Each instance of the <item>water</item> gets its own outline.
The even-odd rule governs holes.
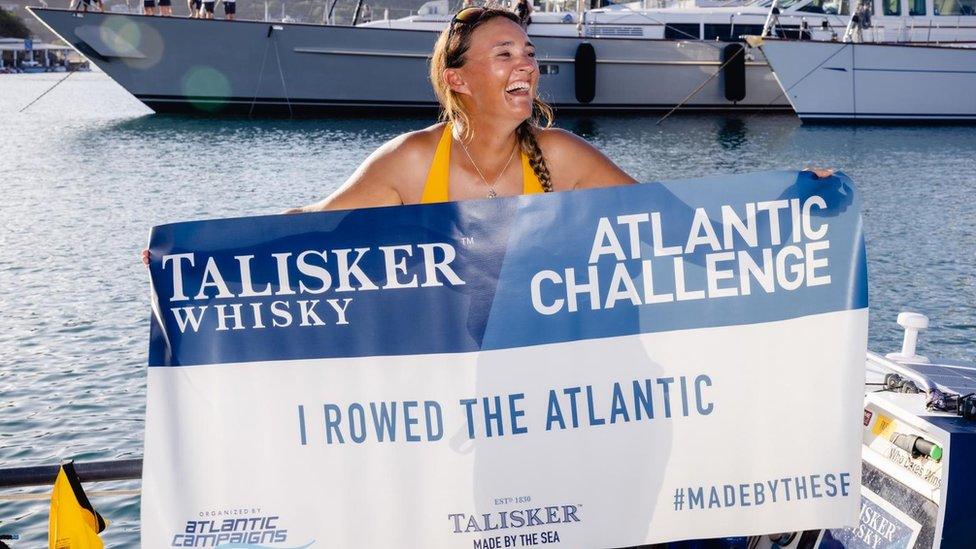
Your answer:
[[[148,278],[138,258],[152,225],[188,219],[264,214],[320,199],[338,186],[370,151],[397,134],[432,122],[424,116],[379,120],[213,120],[155,116],[101,73],[76,73],[23,113],[16,112],[65,75],[61,74],[0,76],[0,457],[0,467],[52,464],[63,458],[86,460],[138,457],[142,454],[148,315]],[[676,116],[656,127],[654,117],[561,117],[558,124],[587,138],[640,181],[810,166],[840,168],[853,178],[864,198],[871,301],[870,348],[886,352],[900,347],[901,332],[893,318],[906,308],[930,315],[934,326],[921,337],[920,352],[943,358],[976,361],[976,275],[973,268],[976,252],[976,178],[973,167],[976,133],[972,128],[804,127],[791,115]],[[0,534],[21,534],[12,547],[40,547],[46,542],[47,501],[15,502],[0,500]],[[104,538],[109,547],[138,546],[138,497],[104,497],[93,502],[112,523]],[[103,484],[88,490],[138,487],[125,482]]]

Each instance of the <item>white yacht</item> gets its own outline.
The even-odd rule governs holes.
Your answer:
[[[941,122],[976,121],[976,42],[881,42],[868,40],[873,31],[872,4],[864,0],[851,19],[841,42],[827,42],[748,38],[765,54],[783,91],[802,121]]]
[[[766,40],[760,47],[771,65],[775,75],[801,120],[805,122],[922,122],[976,122],[976,44],[960,45],[870,43],[808,42],[780,40]]]
[[[724,49],[728,42],[736,42],[744,35],[768,34],[778,38],[818,43],[783,46],[770,40],[770,48],[793,48],[799,52],[782,62],[786,67],[811,66],[804,61],[823,58],[814,53],[806,54],[798,50],[823,50],[831,53],[843,37],[852,13],[853,0],[765,0],[733,5],[703,5],[683,0],[661,8],[647,1],[579,11],[543,11],[534,13],[527,32],[538,40],[550,37],[573,37],[593,44],[598,81],[608,77],[616,83],[618,100],[609,98],[610,91],[602,88],[593,102],[603,99],[623,105],[645,104],[665,107],[670,103],[692,109],[731,103],[730,107],[777,108],[789,100],[795,109],[796,98],[788,98],[769,73],[764,49],[747,50],[743,55],[744,67],[737,67],[735,50]],[[956,43],[976,42],[976,0],[871,0],[867,5],[870,24],[861,30],[860,41],[872,43]],[[415,16],[375,21],[362,25],[375,28],[442,30],[452,17],[447,0],[438,0],[425,4]],[[601,39],[626,39],[609,54]],[[649,92],[647,84],[669,81],[670,87]]]

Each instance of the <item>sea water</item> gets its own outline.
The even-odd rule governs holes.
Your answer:
[[[101,73],[75,73],[59,84],[66,74],[0,75],[0,467],[56,464],[61,458],[81,461],[135,458],[142,455],[149,307],[148,274],[138,258],[153,225],[184,220],[274,213],[323,198],[343,182],[370,152],[395,135],[432,124],[432,115],[386,118],[336,117],[318,120],[216,119],[156,116]],[[901,330],[893,321],[900,310],[915,310],[931,316],[933,326],[920,337],[919,353],[942,358],[976,361],[976,169],[976,130],[970,127],[802,126],[793,115],[678,115],[657,124],[660,115],[608,116],[560,116],[556,124],[587,139],[640,181],[814,166],[842,169],[853,179],[863,197],[870,284],[870,348],[885,353],[900,348]],[[40,547],[46,543],[47,500],[0,501],[0,533],[21,535],[10,547]],[[138,546],[138,496],[102,496],[92,501],[111,523],[103,537],[110,548]],[[138,488],[138,482],[89,484],[88,491]],[[50,490],[0,490],[0,497]],[[23,112],[17,112],[50,88],[49,92]]]

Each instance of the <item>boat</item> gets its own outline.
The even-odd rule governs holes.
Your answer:
[[[755,42],[765,54],[776,78],[802,122],[870,122],[874,123],[937,122],[976,122],[976,43],[962,44],[906,44],[850,42],[822,42],[767,39]]]
[[[917,549],[969,549],[976,538],[976,501],[972,498],[976,477],[972,464],[976,457],[976,364],[936,360],[916,354],[920,333],[928,327],[930,319],[918,313],[902,312],[896,319],[905,331],[901,350],[885,355],[868,352],[865,358],[866,376],[863,416],[851,420],[860,422],[862,473],[860,524],[853,528],[778,533],[753,537],[741,543],[737,540],[716,540],[704,547],[749,547],[753,549],[808,549],[814,547],[859,549],[867,547]],[[82,483],[141,478],[143,462],[139,458],[100,462],[76,463],[76,470]],[[52,484],[59,468],[54,465],[0,469],[0,489]],[[139,491],[126,491],[119,494],[134,495]]]
[[[31,12],[54,32],[154,111],[208,114],[264,114],[307,115],[365,110],[436,109],[437,103],[427,77],[429,57],[438,33],[434,30],[189,19],[31,8]],[[668,110],[679,104],[688,110],[707,111],[789,109],[766,65],[729,52],[729,45],[708,41],[636,40],[626,37],[533,36],[540,65],[540,95],[555,107],[566,110],[601,111]],[[720,75],[723,58],[736,57]],[[204,43],[220,47],[201,48]]]
[[[715,45],[738,41],[745,35],[762,35],[780,39],[834,43],[846,36],[855,3],[844,0],[757,0],[752,2],[703,6],[698,3],[678,2],[662,8],[649,7],[648,1],[613,5],[581,12],[550,12],[534,13],[528,29],[530,36],[576,36],[583,40],[604,37],[627,37],[633,40],[655,40],[653,56],[656,65],[642,69],[657,72],[670,81],[681,73],[693,74],[698,77],[726,66],[727,54]],[[976,12],[962,3],[939,0],[910,0],[903,5],[901,1],[869,0],[870,24],[860,28],[859,41],[863,43],[930,43],[965,45],[976,41]],[[750,76],[744,91],[744,103],[759,97],[772,97],[766,107],[777,107],[789,100],[777,84],[775,91],[765,88],[776,79],[767,77],[768,63],[763,49],[751,49],[744,55]],[[418,14],[397,19],[373,21],[362,25],[370,27],[441,30],[451,19],[446,0],[435,0],[424,5]],[[702,93],[715,97],[720,95],[716,90],[725,92],[726,97],[735,97],[735,87],[724,74],[705,86]],[[698,49],[693,60],[686,54],[689,47]],[[644,44],[632,43],[634,48],[648,47]],[[701,46],[705,42],[711,42],[712,48]],[[796,48],[816,49],[815,45]],[[630,74],[621,74],[620,79],[628,78]],[[690,79],[677,79],[683,84]],[[687,105],[695,105],[694,97]]]
[[[424,5],[417,15],[347,26],[274,22],[200,20],[31,8],[34,15],[141,101],[158,112],[312,115],[351,110],[436,109],[436,100],[427,80],[427,61],[437,34],[452,18],[445,0]],[[737,43],[740,35],[761,33],[831,42],[846,27],[848,3],[837,0],[760,0],[746,5],[703,7],[680,3],[668,8],[653,8],[637,3],[579,11],[535,12],[528,28],[540,61],[540,93],[547,101],[563,111],[664,111],[679,107],[687,111],[790,110],[790,106],[770,70],[761,50],[746,50]],[[976,17],[964,13],[946,20],[940,0],[911,0],[911,6],[892,10],[890,1],[876,0],[874,23],[865,40],[976,40]],[[220,48],[200,48],[204,44],[220,44]]]
[[[777,79],[800,119],[804,122],[976,122],[976,48],[928,44],[923,45],[848,43],[824,43],[766,40],[761,47],[766,55]]]

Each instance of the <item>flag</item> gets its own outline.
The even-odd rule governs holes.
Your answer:
[[[104,545],[97,534],[106,528],[107,522],[96,512],[85,494],[72,462],[68,461],[61,466],[52,490],[49,529],[49,549],[101,549]]]

